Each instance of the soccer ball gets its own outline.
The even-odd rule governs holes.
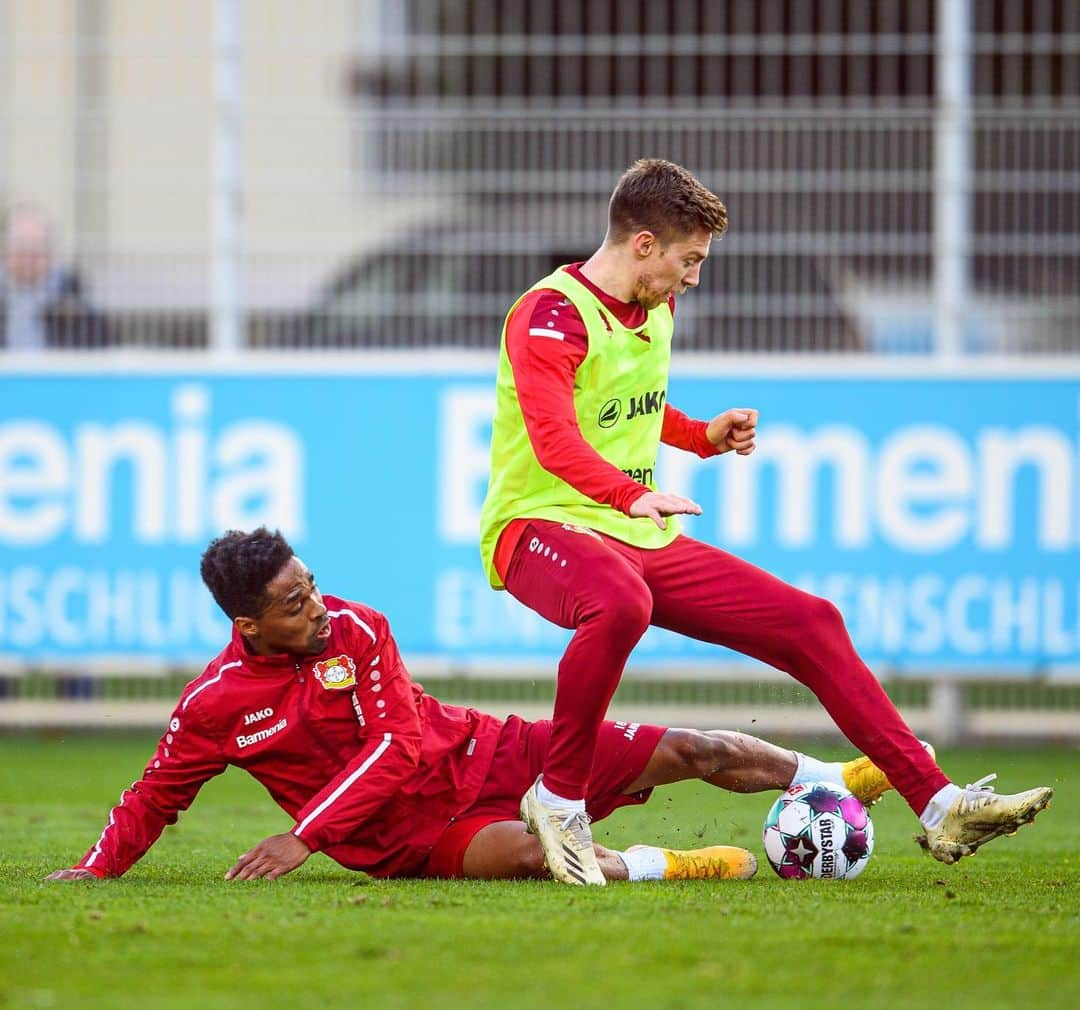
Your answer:
[[[863,871],[873,851],[874,839],[873,824],[860,800],[842,786],[822,781],[792,786],[775,801],[766,818],[763,830],[763,843],[769,863],[780,877],[788,879],[818,878],[823,879],[852,879]]]

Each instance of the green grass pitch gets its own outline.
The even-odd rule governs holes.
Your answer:
[[[548,883],[377,881],[347,872],[319,855],[282,881],[226,884],[221,877],[236,856],[265,835],[287,829],[287,820],[254,782],[234,770],[207,786],[192,808],[121,882],[67,885],[42,883],[45,873],[76,860],[97,836],[108,808],[141,768],[155,741],[148,736],[12,735],[0,738],[0,1008],[210,1008],[553,1008],[840,1007],[967,1008],[1080,1007],[1080,752],[1067,750],[957,752],[943,755],[944,768],[962,782],[996,770],[1003,790],[1049,782],[1057,790],[1052,808],[1014,838],[996,841],[955,868],[938,865],[911,841],[917,822],[894,793],[874,809],[877,849],[864,875],[852,882],[782,882],[765,865],[759,830],[772,795],[734,796],[691,782],[657,793],[648,806],[622,812],[597,826],[597,839],[614,847],[650,840],[683,848],[714,841],[745,844],[758,854],[762,869],[751,883],[626,884],[585,891]]]

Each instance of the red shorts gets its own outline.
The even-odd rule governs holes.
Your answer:
[[[449,825],[433,848],[424,871],[423,876],[448,878],[461,877],[464,855],[475,834],[491,823],[519,820],[520,800],[542,770],[551,728],[551,720],[528,722],[516,716],[510,716],[502,729],[488,776],[475,802]],[[643,772],[666,729],[655,725],[605,721],[601,726],[586,799],[586,809],[594,821],[601,820],[620,807],[645,803],[651,794],[651,788],[629,794],[625,790]]]

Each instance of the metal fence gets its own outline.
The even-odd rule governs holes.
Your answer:
[[[618,173],[639,156],[667,156],[692,168],[726,199],[733,226],[706,269],[702,288],[679,305],[682,346],[702,350],[892,353],[1077,352],[1080,286],[1080,8],[1067,0],[774,0],[650,0],[482,4],[457,0],[326,0],[298,5],[279,0],[223,0],[153,13],[133,0],[8,0],[0,12],[5,78],[0,79],[0,199],[9,206],[33,201],[51,221],[60,254],[79,268],[84,295],[61,304],[52,344],[162,347],[247,346],[260,348],[495,347],[505,310],[517,294],[556,263],[587,255],[603,235],[605,200]]]

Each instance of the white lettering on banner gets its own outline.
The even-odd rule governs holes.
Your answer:
[[[512,652],[518,648],[565,648],[570,633],[552,624],[505,592],[493,593],[482,571],[448,569],[438,572],[435,585],[435,610],[433,624],[437,643],[443,648],[456,649],[503,647]]]
[[[692,454],[663,450],[659,462],[659,483],[669,491],[694,495],[694,483],[704,476],[717,484],[716,541],[739,550],[770,540],[787,549],[831,545],[854,550],[870,547],[877,536],[887,545],[915,553],[934,553],[961,545],[967,537],[981,550],[1004,551],[1013,547],[1017,538],[1031,536],[1040,549],[1064,553],[1080,544],[1080,504],[1076,501],[1079,448],[1062,429],[1036,423],[1014,428],[984,427],[969,438],[944,425],[900,425],[877,446],[855,425],[835,423],[809,430],[786,424],[767,424],[753,456],[735,461],[701,460]],[[441,403],[439,533],[445,545],[474,545],[486,486],[494,393],[472,385],[449,388]],[[1034,508],[1023,513],[1024,526],[1017,511],[1017,491],[1034,475]],[[775,513],[775,533],[762,529],[762,516]],[[823,538],[818,517],[828,514],[828,532]],[[766,474],[772,477],[766,502],[762,485]]]
[[[952,647],[961,654],[974,656],[986,654],[988,650],[989,632],[989,580],[979,575],[965,575],[953,581],[946,596],[946,626],[950,630]]]
[[[1014,655],[1019,659],[1073,662],[1080,658],[1080,583],[1072,584],[1056,578],[1020,577],[991,577],[969,572],[948,580],[933,572],[905,578],[866,576],[834,572],[822,577],[806,574],[794,580],[801,588],[832,600],[843,612],[852,636],[861,653],[886,655],[904,652],[914,656],[932,656],[946,650],[967,657],[989,659]]]
[[[943,578],[935,575],[925,575],[912,580],[910,586],[902,586],[901,591],[895,602],[898,607],[896,617],[907,638],[907,649],[914,655],[930,655],[941,649],[947,638],[944,612],[939,601],[945,595],[947,584]],[[854,618],[857,624],[860,615]]]
[[[82,572],[72,567],[58,569],[46,585],[44,595],[44,610],[52,616],[52,637],[56,643],[64,647],[78,647],[80,643],[80,631],[78,623],[68,616],[66,603],[68,595],[81,589],[83,580]]]
[[[906,550],[917,552],[938,552],[958,543],[968,529],[972,486],[971,462],[964,442],[948,428],[930,425],[905,427],[886,439],[880,450],[876,484],[877,511],[882,532],[886,539]]]
[[[166,445],[159,432],[144,422],[128,422],[108,428],[92,423],[80,425],[76,435],[76,486],[78,490],[74,533],[77,540],[88,543],[102,543],[108,538],[112,505],[112,481],[116,464],[123,460],[131,466],[133,492],[133,535],[143,543],[158,543],[164,538],[166,527]]]
[[[206,536],[228,528],[277,527],[292,538],[304,534],[303,490],[305,482],[303,445],[296,433],[283,425],[265,420],[242,420],[223,427],[215,439],[210,433],[211,397],[205,385],[182,384],[171,390],[169,428],[141,419],[127,419],[110,424],[90,420],[75,425],[70,435],[38,420],[16,419],[0,422],[0,543],[24,547],[39,546],[70,532],[76,542],[101,545],[116,533],[117,516],[130,516],[130,535],[137,543],[199,542]],[[120,497],[129,486],[130,506]]]
[[[23,543],[31,547],[47,542],[59,534],[66,520],[66,510],[62,499],[70,484],[70,467],[65,446],[60,435],[48,425],[35,421],[23,420],[0,424],[0,541]]]
[[[1018,581],[999,577],[993,581],[991,588],[992,597],[990,605],[994,617],[991,632],[994,651],[1007,652],[1014,640],[1022,651],[1034,652],[1039,648],[1040,584],[1036,578],[1026,578]],[[1051,583],[1046,586],[1046,602],[1048,615],[1055,602],[1060,613],[1062,597],[1062,583]],[[1049,652],[1063,654],[1070,650],[1070,646],[1059,642],[1049,645],[1052,636],[1047,636]]]
[[[1080,660],[1080,584],[1058,578],[990,576],[966,571],[948,579],[932,571],[901,577],[834,571],[823,575],[802,575],[793,581],[801,588],[832,600],[842,611],[858,650],[869,657],[936,657],[946,652],[970,659],[1074,663]],[[434,631],[438,647],[493,653],[523,650],[562,652],[570,634],[544,620],[505,593],[492,593],[482,572],[452,568],[441,571],[436,582]],[[716,656],[714,648],[653,627],[634,651],[641,659],[651,654]]]
[[[486,387],[452,387],[442,396],[439,429],[440,444],[439,461],[439,533],[445,543],[475,545],[479,535],[479,522],[489,474],[491,426],[495,408],[495,392]]]
[[[1048,655],[1061,655],[1080,652],[1080,616],[1073,629],[1068,628],[1063,585],[1059,582],[1048,584],[1043,602],[1041,635],[1045,651]],[[1080,603],[1076,607],[1080,613]]]
[[[0,571],[0,653],[20,649],[52,649],[163,650],[176,647],[217,648],[230,629],[195,572],[179,569],[166,573],[132,570],[104,571],[67,565],[51,571],[28,565]]]
[[[1061,430],[1037,425],[1014,429],[985,428],[974,438],[974,445],[946,426],[916,425],[898,427],[873,453],[868,439],[851,426],[830,426],[809,433],[786,425],[769,426],[753,456],[729,466],[681,455],[663,457],[663,484],[673,492],[691,494],[701,466],[714,466],[718,489],[717,542],[736,548],[751,547],[770,538],[759,527],[761,515],[768,513],[762,500],[762,475],[772,472],[775,479],[776,544],[786,548],[804,548],[821,543],[817,527],[823,474],[831,473],[831,534],[825,544],[854,549],[870,546],[874,532],[888,545],[915,553],[935,553],[961,545],[968,536],[977,549],[997,551],[1012,549],[1018,536],[1032,535],[1038,548],[1054,552],[1072,551],[1080,541],[1080,526],[1076,498],[1077,450]],[[1016,505],[1016,488],[1033,473],[1035,477],[1035,503],[1027,529],[1020,528]]]
[[[217,443],[216,460],[224,471],[211,496],[213,530],[248,529],[261,525],[278,526],[288,537],[302,534],[303,448],[296,435],[275,423],[248,421],[234,425],[224,432]]]
[[[981,503],[976,541],[985,548],[998,550],[1008,547],[1014,536],[1014,490],[1018,470],[1025,465],[1033,466],[1037,475],[1039,489],[1038,544],[1049,550],[1067,550],[1072,546],[1071,535],[1075,488],[1073,463],[1075,449],[1057,429],[1041,426],[1029,426],[1018,432],[1001,429],[989,429],[979,436],[979,458],[982,463],[978,499]]]
[[[208,453],[208,438],[205,425],[210,413],[210,398],[207,390],[200,386],[185,386],[176,390],[173,403],[177,426],[175,441],[178,472],[186,474],[201,474],[205,472]],[[202,498],[199,492],[199,483],[195,481],[181,481],[177,491],[177,531],[180,539],[190,542],[200,538],[205,520]]]
[[[758,474],[764,465],[775,465],[777,476],[776,498],[778,538],[785,546],[800,547],[810,545],[816,536],[817,473],[820,467],[830,467],[834,474],[833,539],[839,545],[852,548],[866,546],[871,536],[869,495],[870,446],[866,437],[851,426],[833,425],[808,433],[786,425],[768,427],[767,437],[760,437],[755,455],[725,468],[723,496],[726,541],[735,545],[747,545],[758,541]]]

